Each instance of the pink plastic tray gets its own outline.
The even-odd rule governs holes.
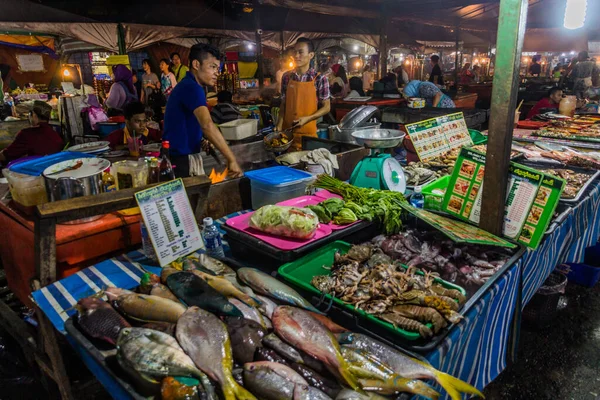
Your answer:
[[[290,206],[302,208],[311,205],[315,205],[323,201],[333,197],[342,198],[339,196],[331,193],[327,191],[321,191],[317,193],[322,195],[306,196],[302,196],[284,201],[276,204],[282,206]],[[353,225],[360,222],[359,220],[351,224],[343,225],[338,225],[331,222],[324,225],[329,227],[332,231],[344,229]]]
[[[261,240],[281,250],[289,251],[297,249],[315,241],[323,238],[331,234],[332,232],[331,228],[327,225],[320,224],[313,238],[305,240],[286,238],[270,235],[249,227],[248,222],[253,213],[253,212],[228,219],[225,223],[230,227],[236,229]]]

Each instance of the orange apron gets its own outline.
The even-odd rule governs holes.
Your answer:
[[[301,117],[312,115],[318,110],[317,95],[314,80],[306,82],[302,82],[290,80],[287,87],[285,98],[285,112],[284,116],[283,129],[287,129],[292,127],[293,121],[297,120]],[[302,150],[302,136],[317,137],[317,123],[315,119],[304,126],[294,129],[293,133],[294,137],[292,147],[293,151],[298,151]]]

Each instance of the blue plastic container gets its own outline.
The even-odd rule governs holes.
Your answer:
[[[9,170],[18,173],[35,176],[40,176],[47,167],[68,160],[80,158],[91,158],[96,156],[80,152],[63,151],[58,153],[29,160],[11,166]]]
[[[600,243],[599,243],[594,246],[589,247],[585,249],[585,254],[584,263],[588,265],[593,266],[600,267]]]
[[[568,270],[567,277],[569,282],[588,287],[593,287],[600,279],[600,267],[594,266],[589,265],[581,263],[566,263],[559,266],[559,269],[563,271]]]
[[[251,180],[251,189],[252,207],[256,210],[265,205],[275,204],[290,199],[304,195],[307,187],[315,178],[313,175],[307,172],[283,166],[278,166],[245,172],[245,176]]]
[[[98,129],[97,133],[102,136],[106,136],[113,132],[117,130],[122,129],[126,126],[124,122],[120,123],[112,122],[98,122],[97,125]]]

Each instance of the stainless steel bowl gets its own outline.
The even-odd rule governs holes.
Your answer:
[[[399,144],[405,136],[404,132],[398,130],[384,129],[367,129],[353,132],[352,135],[360,146],[362,145],[368,148],[392,148],[398,146]]]

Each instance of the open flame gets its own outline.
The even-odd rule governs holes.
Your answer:
[[[210,179],[212,184],[218,183],[224,181],[227,176],[228,172],[228,171],[227,167],[222,173],[217,173],[214,168],[213,168],[209,176],[209,180]]]

